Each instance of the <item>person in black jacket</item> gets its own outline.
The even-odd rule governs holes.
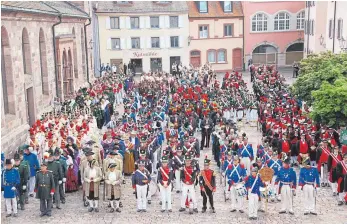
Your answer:
[[[338,184],[338,190],[339,200],[338,205],[342,205],[344,200],[347,205],[347,201],[345,196],[347,193],[347,153],[343,155],[343,160],[338,163],[336,167],[336,171]],[[345,191],[345,195],[344,193]]]

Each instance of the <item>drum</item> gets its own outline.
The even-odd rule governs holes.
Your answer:
[[[244,184],[240,183],[236,184],[235,188],[236,192],[239,197],[243,197],[247,195],[247,191]]]

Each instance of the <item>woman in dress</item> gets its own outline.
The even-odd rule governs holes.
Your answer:
[[[126,151],[125,149],[124,162],[124,174],[127,175],[131,175],[135,170],[134,150],[135,145],[131,143],[128,135],[124,135],[123,140],[124,138],[125,143]]]

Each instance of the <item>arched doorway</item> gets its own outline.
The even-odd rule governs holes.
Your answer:
[[[41,78],[42,88],[42,92],[44,95],[48,95],[49,94],[48,79],[47,59],[46,50],[45,38],[44,33],[42,28],[40,28],[39,39],[39,46],[41,70]]]
[[[252,55],[253,64],[258,65],[265,64],[269,65],[273,64],[277,64],[277,48],[269,44],[262,44],[258,46],[253,50]]]
[[[232,61],[233,69],[236,70],[242,70],[242,49],[240,48],[235,48],[234,50],[233,48],[232,57]]]
[[[192,50],[190,53],[190,63],[195,67],[200,67],[201,61],[201,51],[197,50]]]
[[[7,114],[15,114],[15,106],[14,87],[14,83],[13,76],[11,50],[8,33],[6,28],[3,25],[1,28],[1,64],[2,88],[4,113]]]
[[[22,35],[22,52],[23,62],[24,74],[28,74],[31,75],[32,73],[32,67],[31,63],[32,63],[31,59],[31,55],[29,37],[28,32],[26,28],[23,28]]]
[[[295,62],[297,62],[301,61],[304,55],[303,53],[304,47],[304,43],[302,42],[297,42],[297,43],[290,44],[286,50],[286,65],[291,65]]]
[[[77,50],[76,39],[76,35],[74,27],[73,27],[72,31],[73,37],[73,64],[76,66],[73,66],[75,78],[78,78],[79,74],[78,75],[78,70],[77,55]]]

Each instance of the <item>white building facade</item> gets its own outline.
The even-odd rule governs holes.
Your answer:
[[[181,62],[184,66],[189,62],[188,41],[189,31],[188,8],[186,2],[139,2],[134,1],[130,2],[99,2],[95,9],[95,13],[98,17],[99,31],[100,57],[101,63],[107,64],[108,63],[118,65],[122,63],[127,65],[132,64],[137,74],[142,72],[159,71],[170,72],[171,66],[174,62]]]
[[[347,50],[347,12],[347,2],[341,1],[307,1],[305,11],[305,43],[304,48],[305,56],[313,53],[317,53],[326,51],[330,51],[334,53],[339,53]]]

